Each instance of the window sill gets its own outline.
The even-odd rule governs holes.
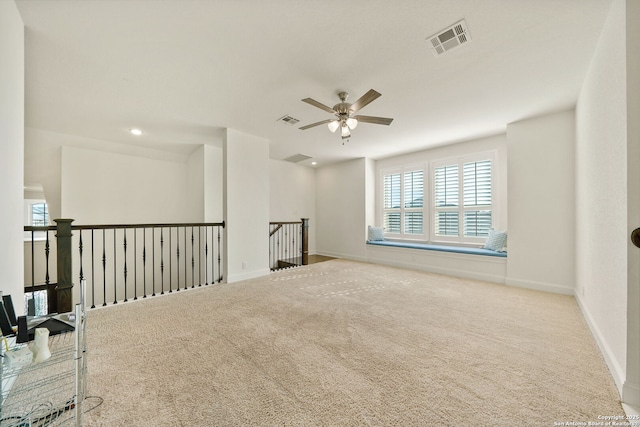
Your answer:
[[[456,246],[452,246],[436,244],[417,243],[383,240],[381,241],[367,241],[367,244],[371,245],[391,247],[396,247],[413,249],[426,250],[474,255],[498,257],[507,258],[507,252],[499,252],[488,249],[480,248]]]

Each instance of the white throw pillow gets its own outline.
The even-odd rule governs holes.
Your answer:
[[[382,227],[375,227],[369,226],[368,229],[368,240],[371,241],[383,241],[384,239],[384,231]]]
[[[507,231],[498,231],[491,229],[489,232],[484,248],[496,251],[503,252],[507,242]]]

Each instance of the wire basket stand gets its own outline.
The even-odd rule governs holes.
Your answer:
[[[40,363],[8,369],[4,362],[0,363],[1,384],[0,403],[0,427],[82,426],[83,403],[86,391],[86,341],[85,280],[80,284],[80,303],[75,305],[74,331],[57,334],[49,337],[50,358]],[[13,344],[11,349],[19,349],[27,344]],[[3,347],[0,354],[5,353]]]

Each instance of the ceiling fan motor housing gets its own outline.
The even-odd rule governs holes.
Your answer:
[[[350,108],[352,104],[346,102],[346,101],[348,97],[348,93],[346,92],[340,92],[338,95],[340,99],[342,102],[335,105],[334,105],[333,109],[336,113],[336,115],[341,116],[339,117],[348,115],[352,112]]]

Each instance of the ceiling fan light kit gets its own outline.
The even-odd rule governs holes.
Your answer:
[[[341,135],[342,139],[345,139],[351,137],[350,130],[346,124],[347,123],[343,123],[342,126],[341,131]]]
[[[353,115],[358,111],[382,95],[376,91],[372,89],[352,104],[346,102],[348,95],[347,91],[338,93],[341,102],[335,105],[331,108],[311,98],[302,99],[302,101],[330,113],[334,114],[337,118],[325,120],[300,127],[302,131],[319,125],[326,124],[331,132],[335,133],[339,127],[341,130],[341,139],[348,139],[351,135],[351,131],[357,127],[359,122],[388,125],[394,120],[389,118],[371,116]]]

